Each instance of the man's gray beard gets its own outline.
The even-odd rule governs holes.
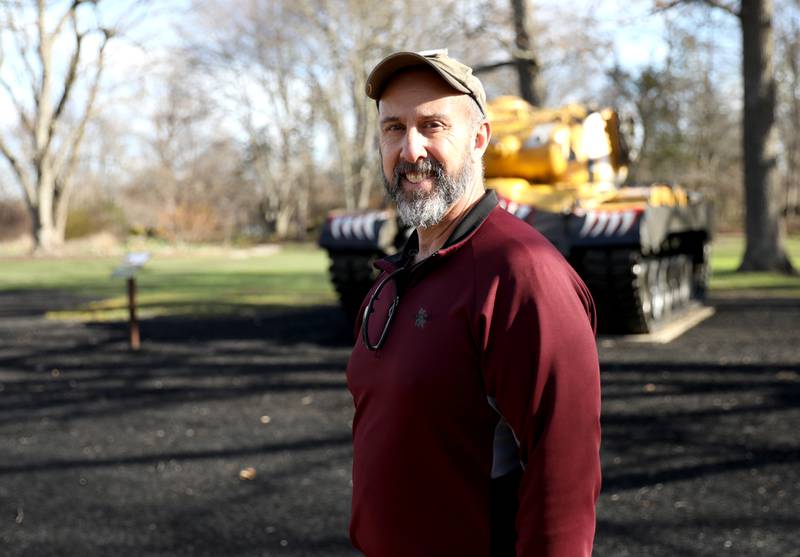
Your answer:
[[[395,170],[394,180],[390,183],[383,174],[384,182],[387,191],[396,205],[398,216],[406,225],[416,228],[428,228],[441,222],[451,205],[457,200],[464,196],[474,177],[474,171],[470,160],[465,160],[454,176],[448,175],[439,162],[434,159],[427,159],[416,165],[401,162]],[[416,168],[426,168],[430,169],[429,175],[433,181],[433,189],[429,192],[414,190],[409,193],[404,192],[401,184],[402,174]]]

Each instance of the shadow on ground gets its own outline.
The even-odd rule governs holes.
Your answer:
[[[84,301],[72,296],[52,292],[0,293],[0,440],[7,456],[0,463],[0,536],[4,555],[352,555],[346,534],[349,505],[351,400],[345,388],[344,370],[351,340],[345,320],[336,307],[304,308],[271,307],[258,314],[207,319],[159,318],[142,322],[142,350],[134,354],[127,346],[124,323],[87,324],[43,320],[45,311]],[[255,478],[245,481],[238,477],[242,469],[254,468]]]
[[[64,293],[0,293],[0,437],[5,457],[0,462],[0,538],[6,555],[133,555],[354,556],[346,537],[349,504],[351,403],[344,374],[351,334],[337,308],[268,308],[254,315],[198,319],[162,318],[142,322],[143,350],[134,354],[127,348],[124,324],[83,324],[43,320],[44,311],[76,303]],[[669,345],[644,345],[605,339],[601,345],[604,401],[603,442],[604,488],[598,509],[597,556],[797,555],[800,508],[800,352],[800,300],[716,300],[716,315]],[[239,479],[246,467],[256,472],[252,480]]]
[[[603,439],[604,487],[600,503],[596,554],[613,556],[664,555],[798,555],[800,544],[800,438],[796,435],[800,424],[800,339],[800,299],[728,299],[713,300],[717,312],[711,319],[669,344],[637,346],[611,341],[600,346],[603,381]]]

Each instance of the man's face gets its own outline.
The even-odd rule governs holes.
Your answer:
[[[482,154],[475,149],[476,124],[470,98],[453,90],[431,71],[411,70],[400,74],[391,81],[381,97],[379,107],[381,161],[384,180],[388,192],[397,205],[400,218],[410,226],[426,228],[439,223],[453,202],[463,197],[467,189],[474,184],[475,156]]]

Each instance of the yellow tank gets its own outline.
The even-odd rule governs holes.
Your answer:
[[[558,109],[537,109],[518,97],[502,96],[489,103],[489,119],[492,124],[492,140],[484,158],[487,186],[497,191],[503,197],[513,201],[557,211],[569,210],[576,202],[592,205],[609,200],[616,189],[626,178],[628,161],[619,135],[619,119],[615,111],[607,109],[592,112],[582,105],[572,104]]]
[[[702,299],[705,288],[711,204],[700,195],[688,192],[680,186],[659,183],[642,186],[623,186],[628,174],[629,153],[621,131],[621,123],[617,112],[609,108],[594,110],[575,104],[553,109],[536,108],[516,96],[503,96],[489,103],[488,116],[492,126],[492,139],[484,158],[487,187],[496,191],[500,205],[540,231],[568,258],[590,288],[597,304],[601,330],[608,332],[648,332],[665,322],[670,312],[679,312],[690,306],[690,301]]]
[[[670,314],[682,312],[704,297],[712,205],[700,195],[675,185],[657,183],[643,186],[623,185],[628,173],[629,153],[620,128],[620,118],[613,109],[592,110],[575,104],[553,109],[535,108],[518,97],[504,96],[489,102],[488,114],[492,127],[492,139],[484,158],[486,185],[497,192],[498,204],[542,233],[569,261],[587,284],[596,302],[600,330],[607,333],[649,333],[668,321]],[[371,260],[397,251],[406,240],[408,229],[390,209],[356,214],[331,214],[323,230],[319,242],[331,254],[331,277],[343,305],[353,320],[375,276]]]

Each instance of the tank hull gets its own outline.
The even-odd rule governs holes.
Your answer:
[[[572,264],[592,292],[597,305],[599,330],[608,333],[651,333],[705,295],[708,272],[708,248],[711,237],[711,203],[701,195],[671,184],[625,185],[632,154],[624,118],[613,108],[592,109],[582,105],[570,105],[551,109],[534,107],[519,97],[505,96],[490,101],[487,115],[492,124],[492,136],[483,158],[486,186],[497,193],[500,205],[541,232]],[[396,221],[392,210],[351,215],[331,215],[319,242],[330,253],[332,279],[350,316],[356,315],[354,289],[366,293],[370,285],[365,269],[374,258],[389,255],[401,247],[407,233]]]
[[[622,188],[619,195],[588,209],[578,206],[567,212],[556,212],[519,203],[500,195],[500,205],[527,222],[551,241],[576,270],[589,288],[597,305],[599,332],[613,334],[651,333],[667,323],[671,318],[705,299],[708,271],[708,259],[712,225],[712,204],[700,195],[685,195],[679,187],[660,184],[656,186],[636,188],[637,201],[626,201],[626,189]],[[664,203],[654,206],[649,200],[657,190]],[[674,195],[662,195],[666,190],[673,191]]]
[[[597,306],[599,332],[609,334],[651,333],[676,315],[704,299],[708,274],[708,248],[711,237],[711,204],[703,197],[693,196],[682,204],[652,205],[647,202],[623,203],[614,200],[588,209],[577,207],[568,212],[557,212],[514,201],[498,191],[499,205],[538,230],[558,249],[576,270],[590,289]],[[397,220],[392,209],[359,213],[331,215],[325,225],[318,243],[329,252],[331,262],[330,273],[344,310],[353,321],[364,297],[376,277],[373,260],[393,254],[401,248],[408,232]],[[638,188],[646,194],[650,190]]]

